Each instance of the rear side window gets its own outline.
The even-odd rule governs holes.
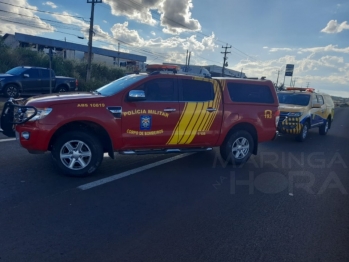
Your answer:
[[[181,82],[181,88],[182,92],[181,101],[188,101],[188,102],[192,101],[197,102],[210,101],[214,100],[214,91],[213,84],[210,82],[196,80],[182,79]]]
[[[41,74],[42,78],[50,78],[50,70],[41,69],[40,72],[41,70]],[[54,77],[54,74],[52,70],[51,73],[51,77]]]
[[[271,91],[268,85],[263,85],[249,84],[241,83],[228,83],[228,89],[230,97],[233,102],[259,103],[269,104],[273,104],[274,103],[274,99]]]
[[[323,103],[324,105],[324,101],[322,96],[318,95],[317,94],[318,103],[322,105]]]
[[[32,78],[39,78],[39,73],[38,69],[33,69],[35,68],[27,70],[24,74],[29,74],[29,77]]]

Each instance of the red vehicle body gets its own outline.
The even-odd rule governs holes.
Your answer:
[[[273,140],[275,136],[279,114],[277,97],[272,82],[265,80],[259,80],[224,78],[208,79],[184,75],[162,74],[142,75],[130,75],[115,81],[93,93],[73,93],[38,96],[28,100],[24,107],[33,107],[40,112],[35,114],[31,108],[21,115],[22,119],[33,113],[34,117],[28,121],[16,124],[15,130],[22,146],[32,153],[40,153],[51,150],[54,158],[65,173],[72,175],[84,175],[93,172],[99,165],[104,151],[114,158],[114,153],[131,154],[167,153],[208,150],[219,146],[223,159],[238,164],[247,161],[251,154],[257,154],[258,143]],[[85,150],[78,150],[78,141],[85,145]],[[97,160],[93,161],[93,154],[98,155]],[[92,149],[98,144],[99,150]],[[84,134],[91,137],[86,139]]]

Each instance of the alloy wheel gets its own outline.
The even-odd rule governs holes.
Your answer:
[[[68,168],[74,170],[79,170],[85,168],[90,162],[92,157],[92,153],[88,145],[82,141],[77,140],[73,140],[68,142],[63,145],[60,151],[60,158],[62,163]]]
[[[232,146],[232,152],[236,160],[237,159],[242,159],[248,155],[250,146],[249,143],[248,139],[247,139],[244,137],[238,137],[234,142]]]

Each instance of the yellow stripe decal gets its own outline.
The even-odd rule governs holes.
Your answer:
[[[196,122],[191,133],[191,134],[185,143],[186,144],[190,144],[195,137],[196,133],[197,134],[199,127],[200,127],[205,115],[207,106],[208,106],[208,102],[204,102],[199,104],[202,104],[201,111],[199,114],[199,117]]]
[[[218,112],[220,106],[221,100],[221,94],[218,83],[209,79],[197,78],[197,80],[213,82],[214,88],[215,97],[213,101],[205,102],[189,102],[185,103],[184,109],[178,122],[170,138],[167,143],[168,145],[183,144],[190,144],[194,139],[198,131],[208,131],[211,127]],[[205,110],[209,107],[216,108],[217,111],[210,113]]]

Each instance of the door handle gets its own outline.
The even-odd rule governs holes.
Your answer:
[[[215,108],[207,108],[206,111],[211,112],[217,111],[217,109]]]
[[[166,112],[174,112],[177,110],[174,108],[167,108],[162,111]]]

